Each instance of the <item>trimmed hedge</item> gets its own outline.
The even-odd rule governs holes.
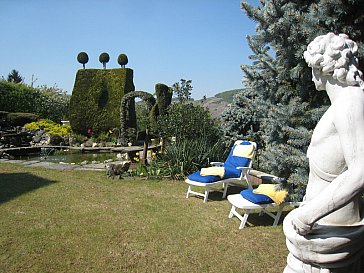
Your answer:
[[[4,111],[0,111],[0,120],[6,120],[7,116],[9,113],[10,112]]]
[[[157,83],[155,86],[156,95],[158,108],[158,114],[163,115],[167,112],[167,109],[169,106],[171,104],[173,91],[166,85],[161,83]]]
[[[120,140],[123,145],[125,145],[130,137],[128,131],[130,129],[136,129],[136,120],[130,119],[130,114],[134,112],[130,107],[130,105],[135,105],[134,100],[136,98],[140,98],[145,102],[147,106],[149,111],[151,110],[156,103],[155,99],[152,94],[142,91],[135,91],[127,94],[122,98],[120,106]],[[135,123],[133,124],[133,120]]]
[[[88,129],[92,129],[95,134],[97,135],[103,132],[107,132],[111,129],[120,127],[120,104],[124,95],[135,90],[133,79],[133,70],[129,68],[119,68],[115,69],[84,69],[78,70],[70,103],[70,123],[73,131],[80,134],[87,135]],[[130,107],[132,117],[130,118],[129,122],[133,122],[133,126],[136,127],[135,108],[134,102]]]
[[[23,126],[28,123],[34,122],[39,120],[39,116],[35,114],[29,113],[18,113],[20,112],[11,113],[4,111],[0,111],[0,126],[10,127],[11,126]]]
[[[170,104],[171,104],[173,91],[166,85],[161,83],[157,83],[155,86],[156,96],[156,104],[155,104],[150,112],[149,117],[150,125],[151,129],[154,134],[157,134],[158,130],[157,120],[159,115],[165,115]]]
[[[43,118],[47,118],[59,122],[62,118],[67,118],[69,109],[69,96],[64,93],[61,93],[59,89],[53,88],[49,88],[45,86],[38,88],[33,88],[24,84],[17,84],[4,81],[0,81],[0,111],[15,112],[31,113],[39,115]]]
[[[34,122],[39,120],[39,116],[35,114],[29,113],[9,113],[6,118],[11,125],[14,126],[23,126],[28,123]]]

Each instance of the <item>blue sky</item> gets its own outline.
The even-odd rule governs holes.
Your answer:
[[[246,40],[246,35],[255,33],[255,22],[251,21],[240,8],[240,0],[158,0],[154,1],[136,0],[0,0],[0,76],[6,77],[12,69],[18,70],[25,79],[25,83],[30,84],[33,75],[37,79],[34,85],[56,85],[71,94],[77,70],[83,67],[77,61],[77,54],[82,51],[88,52],[89,60],[85,68],[103,68],[98,60],[100,53],[106,52],[111,56],[106,68],[118,68],[117,58],[120,53],[125,53],[129,60],[127,67],[134,69],[134,82],[136,89],[153,93],[155,83],[171,85],[183,78],[192,80],[192,98],[199,99],[205,95],[209,97],[226,90],[241,88],[243,75],[239,65],[251,62],[247,59],[251,53]],[[259,0],[248,0],[247,2],[256,5]]]

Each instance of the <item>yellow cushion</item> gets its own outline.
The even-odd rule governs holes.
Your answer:
[[[233,156],[236,156],[248,158],[252,159],[254,155],[254,145],[236,145],[233,151]]]
[[[253,190],[254,193],[259,194],[263,194],[268,196],[278,205],[282,203],[288,193],[286,190],[276,190],[276,185],[274,184],[260,184],[257,189]]]
[[[200,175],[202,176],[206,176],[210,175],[219,176],[222,178],[224,177],[225,170],[224,167],[209,167],[207,168],[201,168]]]

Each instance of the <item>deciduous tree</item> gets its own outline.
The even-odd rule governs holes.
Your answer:
[[[184,103],[190,100],[191,100],[191,91],[193,88],[191,84],[193,80],[189,80],[181,79],[180,82],[177,82],[172,85],[172,89],[173,93],[180,103]]]

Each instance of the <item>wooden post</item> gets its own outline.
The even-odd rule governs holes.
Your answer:
[[[149,135],[149,131],[147,127],[146,132],[145,139],[143,149],[143,158],[141,160],[144,165],[148,164],[147,163],[147,155],[148,151]]]
[[[160,137],[160,142],[161,146],[160,149],[160,153],[163,154],[164,153],[165,143],[165,139],[163,136],[161,139]]]

